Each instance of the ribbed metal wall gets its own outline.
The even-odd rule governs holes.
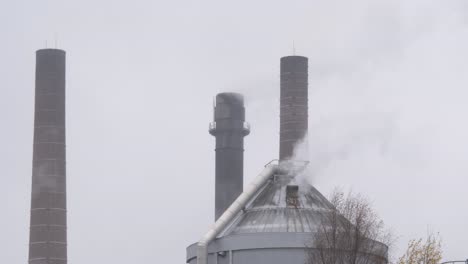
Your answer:
[[[67,264],[66,202],[66,168],[65,131],[65,51],[56,49],[43,49],[36,52],[35,112],[34,127],[33,162],[30,230],[29,263],[34,264]]]
[[[214,121],[210,125],[210,134],[216,137],[215,186],[215,220],[217,220],[231,204],[243,191],[243,166],[244,136],[249,135],[249,128],[245,120],[245,115],[244,100],[242,94],[232,93],[221,93],[216,96],[216,100],[214,108]]]
[[[280,81],[280,149],[279,154],[280,160],[285,160],[292,157],[294,153],[294,146],[303,139],[307,132],[308,126],[308,58],[300,56],[287,56],[281,58],[280,67],[281,74]]]

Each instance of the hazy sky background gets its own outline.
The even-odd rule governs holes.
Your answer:
[[[2,183],[0,187],[0,258],[3,263],[19,264],[27,262],[31,179],[35,49],[55,46],[56,35],[59,48],[67,50],[67,134],[69,263],[185,263],[185,247],[197,241],[212,223],[214,215],[214,139],[207,130],[212,117],[212,101],[217,92],[232,91],[244,93],[247,101],[247,120],[252,124],[252,133],[245,140],[245,184],[261,171],[264,164],[278,156],[279,103],[279,57],[292,54],[292,41],[296,43],[297,54],[309,57],[309,133],[311,160],[309,181],[326,195],[336,186],[363,193],[368,196],[387,225],[393,229],[398,239],[396,254],[400,255],[408,239],[425,235],[428,230],[440,231],[444,242],[444,260],[468,258],[467,202],[468,152],[468,3],[463,0],[415,0],[201,1],[4,1],[0,3],[0,118],[2,125],[0,132],[0,163]]]

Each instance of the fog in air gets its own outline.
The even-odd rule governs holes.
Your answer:
[[[215,190],[215,138],[208,133],[208,124],[213,121],[213,98],[220,92],[242,93],[245,103],[245,119],[250,125],[250,134],[244,138],[244,189],[263,170],[266,163],[279,157],[280,58],[289,55],[308,56],[308,134],[296,148],[294,158],[310,162],[302,178],[327,197],[336,188],[364,195],[395,237],[392,253],[393,260],[403,254],[410,239],[423,237],[430,232],[440,233],[444,260],[466,260],[468,204],[466,193],[468,169],[468,73],[468,3],[461,0],[436,1],[424,0],[237,1],[228,3],[217,1],[75,1],[5,1],[0,4],[0,32],[4,39],[0,44],[0,82],[3,93],[0,97],[0,117],[4,128],[0,130],[1,206],[4,210],[1,218],[0,257],[4,263],[24,263],[28,260],[33,144],[36,49],[56,48],[66,50],[66,138],[68,263],[186,263],[186,247],[200,240],[214,222]]]

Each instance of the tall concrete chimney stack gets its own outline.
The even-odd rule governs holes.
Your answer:
[[[214,111],[214,122],[210,123],[209,133],[216,137],[215,188],[215,220],[217,220],[232,203],[243,191],[243,166],[244,136],[249,135],[250,129],[245,120],[245,115],[244,100],[242,95],[237,93],[221,93],[216,96]]]
[[[308,128],[308,58],[301,56],[287,56],[281,58],[280,71],[281,71],[280,78],[280,148],[279,155],[280,161],[286,160],[292,157],[294,153],[294,148],[306,135]]]
[[[32,187],[30,229],[29,258],[29,264],[67,264],[66,189],[66,178],[65,123],[65,51],[56,49],[41,49],[36,52],[35,101],[34,135],[33,152]]]

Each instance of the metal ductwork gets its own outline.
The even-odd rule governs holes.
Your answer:
[[[30,231],[29,264],[67,264],[66,189],[66,179],[65,122],[65,51],[56,49],[41,49],[36,52],[35,101],[32,184]]]
[[[301,56],[287,56],[281,58],[280,67],[280,142],[280,146],[279,157],[281,161],[286,160],[294,156],[294,147],[306,136],[308,127],[308,58]]]
[[[229,224],[246,205],[252,198],[260,188],[262,188],[265,184],[274,174],[277,169],[277,165],[267,165],[263,171],[250,183],[245,192],[244,192],[234,200],[210,229],[197,244],[197,264],[208,264],[208,246],[220,233]]]
[[[250,130],[248,123],[245,122],[245,115],[244,100],[242,95],[237,93],[221,93],[216,96],[214,107],[214,122],[210,123],[209,133],[216,137],[215,185],[215,220],[217,220],[232,203],[242,192],[243,188],[243,165],[244,137],[249,134]]]

